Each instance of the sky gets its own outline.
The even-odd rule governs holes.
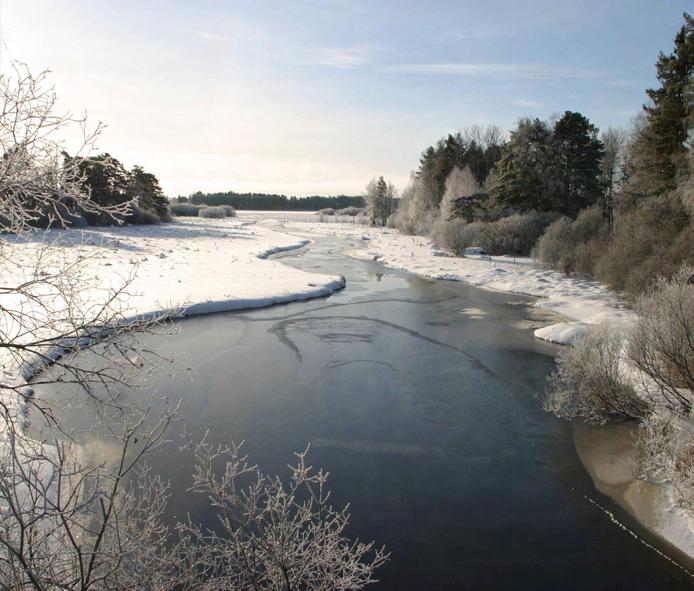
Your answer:
[[[88,113],[90,120],[108,125],[99,140],[99,150],[109,152],[129,167],[137,163],[158,176],[166,195],[232,190],[283,193],[289,195],[360,194],[370,178],[381,175],[403,188],[422,151],[443,136],[472,124],[495,124],[508,131],[521,116],[546,118],[566,110],[580,111],[600,128],[628,125],[645,100],[644,88],[656,86],[654,65],[660,50],[669,53],[689,2],[678,0],[416,0],[299,0],[285,1],[187,0],[0,0],[0,70],[8,74],[13,59],[27,64],[33,73],[49,68],[62,108]]]

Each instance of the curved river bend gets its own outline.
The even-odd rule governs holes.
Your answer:
[[[351,535],[388,546],[392,560],[377,573],[381,582],[370,588],[385,590],[533,590],[610,589],[649,590],[690,588],[692,578],[623,529],[585,496],[600,503],[647,542],[663,548],[616,505],[596,491],[574,450],[571,427],[542,412],[540,399],[557,348],[533,338],[531,329],[538,322],[530,298],[482,290],[459,283],[429,281],[339,254],[355,245],[330,237],[303,250],[281,255],[283,262],[307,270],[347,276],[347,289],[329,298],[265,309],[185,319],[174,336],[145,336],[143,341],[174,361],[172,372],[155,377],[152,388],[181,403],[187,429],[197,435],[209,430],[212,442],[246,441],[245,451],[266,472],[284,473],[293,453],[311,443],[310,463],[330,471],[334,503],[351,502]],[[208,517],[202,499],[184,492],[190,482],[190,466],[172,445],[150,460],[173,485],[171,513],[205,521]],[[64,418],[74,427],[88,425],[90,419],[81,408],[71,408]],[[36,394],[52,401],[57,409],[62,395],[41,389]]]

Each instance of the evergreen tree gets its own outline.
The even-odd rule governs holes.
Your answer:
[[[79,159],[79,170],[82,175],[85,188],[90,192],[91,199],[101,206],[106,207],[113,206],[127,202],[130,198],[128,191],[130,180],[130,175],[120,162],[107,153],[91,157]],[[85,212],[84,216],[90,225],[106,225],[114,223],[114,219],[102,214]]]
[[[367,186],[365,197],[369,211],[372,225],[380,225],[385,226],[389,216],[394,212],[394,205],[395,189],[392,183],[387,183],[382,175],[378,180],[372,179]]]
[[[602,143],[597,138],[598,129],[584,116],[576,112],[566,111],[562,117],[556,122],[553,132],[552,146],[558,167],[559,176],[557,186],[559,192],[555,198],[555,209],[574,218],[580,209],[596,203],[600,197],[600,189],[598,177],[600,173],[600,164],[603,153]]]
[[[128,188],[128,194],[130,197],[137,198],[138,206],[144,210],[154,212],[160,220],[165,220],[169,218],[168,205],[168,200],[164,195],[156,175],[147,172],[140,166],[136,165],[129,174],[130,178]]]
[[[547,123],[538,119],[522,118],[517,127],[511,134],[510,140],[501,151],[501,157],[496,166],[495,181],[492,190],[492,197],[497,205],[519,211],[548,211],[554,208],[557,189],[555,182],[558,167],[553,149],[553,137]]]
[[[660,195],[676,187],[678,176],[687,170],[686,158],[688,135],[694,100],[694,89],[692,79],[694,64],[694,18],[685,13],[685,23],[675,37],[673,53],[669,55],[660,53],[656,66],[656,73],[661,87],[646,91],[651,103],[644,106],[646,121],[644,126],[636,132],[636,137],[631,148],[629,172],[630,178],[627,189],[636,196],[651,196]]]

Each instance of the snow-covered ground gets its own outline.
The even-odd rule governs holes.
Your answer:
[[[596,282],[585,279],[568,277],[556,271],[538,268],[530,258],[518,257],[471,255],[464,257],[451,256],[426,237],[402,235],[395,230],[340,223],[295,221],[287,218],[272,222],[300,235],[322,234],[342,236],[360,243],[364,247],[347,252],[351,256],[379,261],[386,265],[435,279],[455,280],[494,290],[529,295],[539,298],[536,306],[562,316],[566,321],[535,330],[535,337],[561,344],[570,344],[587,333],[591,325],[603,322],[624,323],[633,320],[633,313],[626,309],[613,292]]]
[[[114,227],[79,230],[39,232],[25,240],[17,240],[12,246],[15,260],[24,257],[28,259],[45,244],[49,244],[52,255],[70,260],[86,254],[85,271],[96,283],[94,296],[103,298],[103,290],[110,287],[115,289],[134,273],[134,279],[128,290],[127,308],[121,312],[126,316],[140,317],[166,310],[178,310],[183,316],[258,307],[328,295],[344,286],[344,278],[310,273],[292,268],[267,258],[270,254],[303,246],[311,241],[279,232],[250,220],[229,218],[218,220],[195,218],[178,218],[176,223],[163,225]],[[0,351],[0,379],[13,381],[29,379],[32,368],[13,368],[8,356]],[[3,286],[15,285],[21,278],[12,276],[19,267],[8,265],[0,270]],[[11,304],[2,300],[3,307],[10,308]]]

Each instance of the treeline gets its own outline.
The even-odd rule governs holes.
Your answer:
[[[238,210],[283,211],[317,211],[328,208],[337,209],[343,209],[349,207],[364,207],[364,199],[360,196],[321,196],[299,197],[294,196],[288,197],[284,195],[259,193],[238,193],[233,191],[214,193],[203,193],[198,191],[187,197],[178,197],[178,202],[185,202],[189,201],[195,204],[206,204],[212,206],[229,205]]]
[[[531,250],[544,262],[569,274],[575,271],[591,274],[619,291],[636,294],[649,287],[657,276],[670,276],[685,262],[694,263],[694,188],[691,137],[694,122],[692,69],[694,61],[694,21],[685,13],[685,23],[676,36],[673,54],[660,54],[656,67],[660,87],[646,91],[650,100],[630,130],[611,128],[602,133],[582,113],[567,111],[554,121],[523,118],[506,138],[497,127],[469,127],[426,149],[408,186],[402,191],[399,209],[386,222],[408,233],[429,234],[437,241],[461,254],[470,246],[481,246],[490,254],[530,254]],[[371,199],[373,223],[384,218],[372,209],[385,202]]]

